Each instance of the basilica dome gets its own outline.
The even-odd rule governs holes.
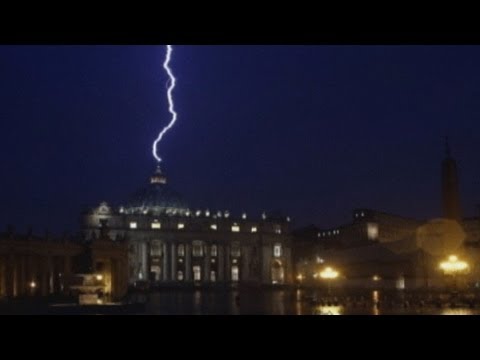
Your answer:
[[[150,180],[150,184],[140,189],[133,194],[124,209],[125,213],[130,214],[172,215],[184,215],[189,212],[187,203],[183,200],[182,196],[168,186],[166,177],[162,173],[159,166]]]

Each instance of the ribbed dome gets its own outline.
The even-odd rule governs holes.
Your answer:
[[[151,177],[149,185],[140,189],[134,193],[125,207],[125,213],[131,213],[161,215],[161,214],[172,215],[184,215],[189,211],[187,203],[183,200],[182,196],[168,186],[166,177],[162,173],[159,167],[157,169],[153,176]]]

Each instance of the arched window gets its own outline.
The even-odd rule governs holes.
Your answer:
[[[203,246],[202,242],[194,241],[193,244],[192,253],[193,257],[202,257],[203,255]]]
[[[218,249],[216,245],[212,245],[211,248],[211,256],[213,257],[217,257],[218,255]]]
[[[185,255],[185,246],[183,244],[179,244],[181,245],[178,245],[177,251],[177,255],[180,257],[184,257]]]
[[[163,245],[161,241],[152,241],[150,251],[152,257],[161,257],[162,255],[162,245]]]

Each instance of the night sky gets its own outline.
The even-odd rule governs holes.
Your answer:
[[[179,82],[175,94],[180,120],[158,148],[171,186],[181,193],[194,209],[228,210],[237,214],[244,211],[257,216],[264,210],[279,210],[292,217],[297,226],[311,223],[328,227],[350,222],[353,208],[364,207],[425,219],[441,215],[440,165],[444,155],[444,136],[450,135],[453,155],[458,160],[463,210],[466,216],[477,216],[476,204],[480,202],[480,46],[176,46],[172,65]],[[30,225],[40,234],[47,228],[57,233],[78,231],[80,211],[105,200],[115,205],[123,204],[130,194],[145,183],[155,167],[151,151],[152,142],[169,119],[166,97],[166,75],[162,68],[164,46],[0,46],[0,162],[2,178],[0,189],[0,228],[12,223],[22,232]]]

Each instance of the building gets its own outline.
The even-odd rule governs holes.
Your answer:
[[[324,229],[312,226],[294,231],[294,245],[293,253],[297,277],[303,281],[315,282],[314,274],[327,264],[341,268],[343,280],[336,282],[344,286],[367,288],[373,287],[412,288],[440,285],[442,281],[442,274],[438,269],[438,263],[453,252],[459,254],[470,263],[470,280],[474,283],[480,283],[480,218],[461,218],[458,184],[457,165],[451,154],[449,145],[447,141],[445,158],[442,163],[441,172],[443,218],[428,221],[389,214],[371,209],[354,209],[351,222],[343,225]]]
[[[127,238],[129,251],[128,272],[128,280],[130,284],[144,281],[158,285],[177,285],[192,284],[201,285],[226,284],[279,285],[292,283],[291,247],[288,218],[263,215],[261,219],[251,219],[245,214],[235,217],[227,211],[192,210],[180,195],[169,186],[167,178],[158,167],[148,183],[134,194],[126,204],[115,208],[103,203],[85,213],[82,219],[83,234],[87,240],[97,237],[102,223],[108,224],[112,238]]]
[[[47,234],[43,237],[34,235],[31,231],[24,235],[15,233],[12,227],[8,227],[7,232],[0,234],[0,298],[5,297],[11,298],[29,296],[69,295],[71,286],[76,274],[94,273],[101,279],[101,284],[110,300],[118,300],[126,294],[128,284],[124,272],[127,262],[127,248],[125,242],[121,241],[113,242],[108,236],[106,227],[100,230],[99,237],[89,242],[82,242],[78,239],[66,238],[53,238]]]

